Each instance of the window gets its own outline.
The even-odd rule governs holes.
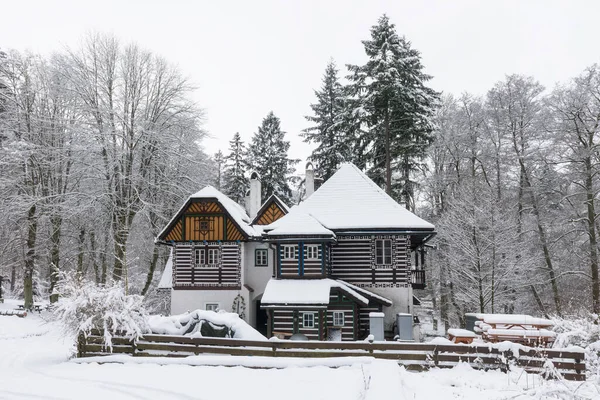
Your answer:
[[[303,313],[303,327],[306,328],[314,328],[314,322],[315,324],[314,317],[314,313]]]
[[[313,259],[311,260],[319,259],[319,245],[307,245],[305,246],[306,252],[306,259]]]
[[[219,249],[215,248],[210,248],[212,249],[208,249],[208,264],[218,264],[219,262]]]
[[[195,249],[195,263],[197,266],[206,264],[205,263],[205,250],[203,249]]]
[[[297,260],[298,258],[298,246],[296,245],[284,245],[283,248],[283,259],[290,260]]]
[[[255,266],[268,266],[268,250],[266,249],[256,249],[255,252]]]
[[[333,312],[333,326],[341,327],[344,326],[345,318],[344,312]]]
[[[219,303],[206,303],[205,305],[205,309],[208,311],[212,311],[217,312],[219,308]]]
[[[220,261],[220,250],[217,248],[197,248],[194,252],[194,260],[196,267],[200,267],[207,268],[207,267],[218,268]]]
[[[209,229],[209,221],[205,220],[201,220],[199,224],[200,231],[208,231]]]
[[[376,265],[392,265],[392,241],[389,239],[379,239],[375,241],[375,247]]]

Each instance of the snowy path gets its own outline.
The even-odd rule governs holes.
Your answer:
[[[228,399],[232,398],[259,399],[280,398],[284,393],[287,399],[330,399],[337,396],[346,399],[359,398],[360,386],[363,380],[360,366],[343,367],[335,369],[323,367],[262,370],[239,367],[202,367],[182,365],[124,364],[79,364],[68,361],[71,344],[63,340],[51,324],[45,324],[36,314],[23,319],[15,317],[1,317],[0,322],[0,399],[122,399]]]
[[[424,400],[435,399],[496,400],[507,399],[522,400],[561,399],[600,399],[600,392],[592,380],[585,383],[544,381],[538,377],[517,372],[507,375],[500,372],[475,371],[466,365],[461,365],[451,370],[435,370],[425,373],[409,373],[393,362],[381,360],[337,368],[292,366],[282,369],[253,369],[241,367],[214,367],[174,364],[162,365],[150,363],[101,364],[93,363],[78,363],[68,360],[71,344],[60,336],[55,326],[45,323],[39,315],[35,314],[23,319],[15,317],[0,317],[0,399],[30,400],[45,399],[53,400],[64,399],[174,399],[225,400],[229,399],[262,400],[275,399],[296,400],[339,399],[362,400],[399,399]],[[252,358],[245,363],[260,363],[259,358]],[[231,362],[232,358],[222,357],[223,362]]]

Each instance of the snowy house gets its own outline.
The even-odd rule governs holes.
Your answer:
[[[354,165],[344,163],[337,172],[317,190],[312,193],[313,182],[307,182],[306,200],[290,209],[277,196],[272,196],[260,205],[260,181],[256,173],[252,175],[246,210],[212,187],[207,187],[190,197],[159,235],[157,241],[173,247],[172,272],[164,272],[172,275],[171,312],[177,313],[197,308],[235,310],[262,333],[287,337],[295,333],[302,333],[310,339],[323,340],[331,339],[356,340],[364,338],[368,334],[369,312],[385,312],[386,329],[391,333],[396,313],[413,313],[413,288],[424,288],[424,244],[435,235],[433,225],[421,219],[398,204]],[[314,175],[307,173],[307,181]]]

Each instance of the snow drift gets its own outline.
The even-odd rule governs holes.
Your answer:
[[[201,310],[196,310],[185,314],[169,316],[151,316],[148,321],[151,331],[156,334],[177,335],[182,335],[194,337],[220,337],[250,340],[267,340],[264,336],[257,331],[248,324],[235,313],[229,313],[222,310],[218,312]]]

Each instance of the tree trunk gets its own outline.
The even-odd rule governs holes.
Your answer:
[[[78,242],[77,268],[77,274],[79,279],[83,279],[85,275],[84,266],[85,239],[85,235],[86,233],[85,228],[82,228],[79,235]]]
[[[27,216],[28,230],[28,235],[26,243],[25,268],[24,275],[24,308],[30,311],[33,307],[33,274],[35,266],[35,251],[37,231],[37,225],[36,206],[34,204],[29,208]]]
[[[598,268],[598,260],[597,237],[595,223],[596,216],[595,213],[595,205],[593,180],[592,160],[588,155],[585,159],[586,176],[585,179],[587,214],[590,258],[590,263],[592,282],[592,312],[596,314],[600,313],[600,286]]]
[[[549,319],[549,317],[536,289],[535,289],[534,285],[530,285],[530,289],[531,289],[533,295],[536,302],[537,303],[540,310],[543,314],[545,318]]]
[[[386,106],[384,119],[385,129],[385,141],[386,145],[385,154],[386,159],[385,160],[386,185],[386,193],[391,196],[392,195],[391,184],[391,160],[390,137],[390,129],[389,112],[389,108]]]
[[[60,245],[61,235],[62,217],[57,215],[56,215],[51,218],[51,225],[52,229],[51,240],[50,263],[50,302],[55,303],[58,299],[58,294],[54,292],[59,279],[60,263]]]
[[[145,285],[141,293],[142,297],[146,295],[151,285],[156,268],[159,257],[159,251],[158,246],[154,245],[153,253],[149,267],[149,269]]]

